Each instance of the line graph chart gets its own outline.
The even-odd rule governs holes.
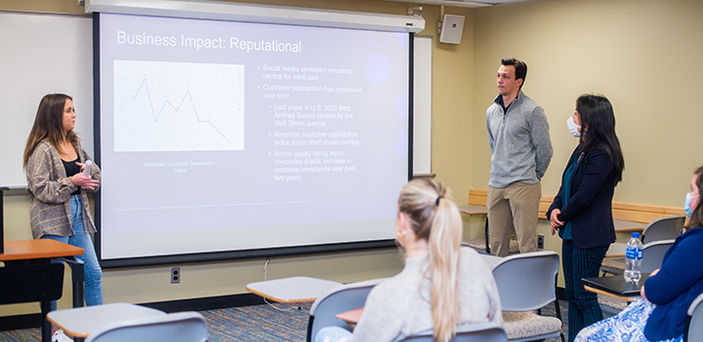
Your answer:
[[[114,60],[114,89],[115,93],[114,114],[114,151],[119,152],[196,151],[244,150],[244,65]]]

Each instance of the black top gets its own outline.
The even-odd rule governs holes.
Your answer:
[[[62,159],[62,162],[64,166],[66,173],[67,177],[70,177],[80,172],[80,167],[75,163],[80,161],[77,157],[76,159],[72,161],[68,161],[68,162]],[[72,193],[70,194],[72,195],[76,195],[80,193],[80,189],[78,189]]]

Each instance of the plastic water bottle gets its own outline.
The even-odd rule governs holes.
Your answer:
[[[624,272],[624,276],[625,280],[629,282],[636,283],[640,280],[641,276],[640,267],[643,254],[643,245],[639,238],[639,233],[633,233],[631,238],[628,242],[626,246],[626,267]]]

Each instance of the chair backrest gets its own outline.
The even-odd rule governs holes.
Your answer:
[[[316,299],[311,308],[308,324],[307,341],[312,341],[321,328],[329,326],[333,326],[346,327],[346,323],[334,317],[340,313],[360,308],[364,306],[368,295],[372,288],[384,279],[376,279],[367,281],[341,285],[331,290],[324,295]]]
[[[0,304],[7,304],[38,301],[49,301],[59,299],[62,295],[63,289],[64,267],[63,263],[28,264],[21,263],[17,264],[6,264],[5,267],[0,267]]]
[[[680,235],[685,221],[686,216],[682,215],[676,215],[660,218],[655,220],[650,223],[649,224],[642,233],[641,240],[643,243],[663,240],[674,239]]]
[[[121,342],[125,341],[136,342],[168,341],[171,342],[202,342],[207,341],[207,328],[206,323],[202,315],[196,312],[180,312],[165,315],[151,316],[124,321],[121,321],[103,328],[90,335],[85,342]]]
[[[492,272],[498,288],[503,311],[528,311],[538,309],[556,300],[556,276],[559,266],[559,255],[552,251],[536,252],[519,254],[506,257],[493,268]]]
[[[643,256],[640,268],[640,271],[644,273],[650,273],[656,269],[660,268],[662,264],[663,258],[666,252],[673,244],[675,240],[671,239],[669,240],[661,240],[657,241],[649,242],[643,246]]]
[[[503,342],[508,341],[506,332],[500,323],[494,322],[487,322],[462,326],[457,328],[456,335],[451,341],[454,342]],[[434,342],[432,331],[422,331],[424,332],[417,333],[402,339],[401,342]]]
[[[694,341],[703,341],[703,293],[701,293],[692,303],[689,307],[687,313],[689,317],[689,321],[686,327],[685,340],[693,342]]]

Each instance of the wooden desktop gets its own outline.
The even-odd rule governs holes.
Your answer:
[[[4,253],[0,253],[0,262],[5,263],[5,267],[21,267],[26,263],[49,263],[53,260],[59,260],[66,263],[71,267],[73,295],[73,307],[79,307],[83,306],[83,288],[84,276],[83,263],[76,262],[73,257],[83,254],[83,249],[53,240],[49,239],[37,239],[33,240],[4,241]],[[42,341],[50,342],[50,326],[46,320],[42,324]],[[13,264],[18,264],[18,266],[13,266]]]

